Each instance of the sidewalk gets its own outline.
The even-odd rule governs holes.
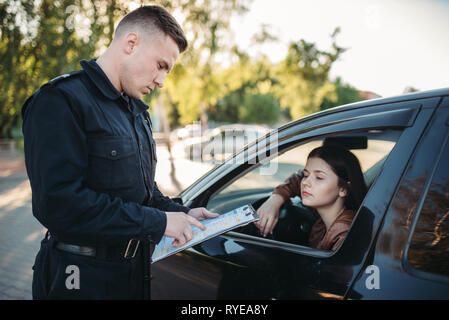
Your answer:
[[[173,160],[170,162],[170,155],[166,146],[162,144],[157,146],[157,158],[158,160],[156,169],[155,180],[159,188],[164,195],[172,197],[177,195],[182,191],[193,183],[204,174],[215,166],[211,163],[199,162],[195,162],[184,158],[183,149],[182,144],[176,144],[172,146],[172,152]]]
[[[20,153],[10,152],[0,152],[0,159],[0,275],[0,299],[31,299],[32,267],[34,259],[39,247],[39,242],[45,232],[44,228],[40,224],[31,214],[31,191],[25,168],[23,157]]]
[[[32,267],[36,255],[39,249],[40,241],[45,234],[46,230],[32,215],[31,192],[23,157],[19,152],[0,152],[0,300],[27,300],[32,298],[31,292],[32,280]],[[177,146],[172,147],[174,158],[171,162],[167,148],[163,145],[157,145],[157,152],[158,160],[155,179],[160,189],[165,195],[173,197],[200,177],[211,168],[212,164],[197,163],[184,159],[180,150]]]
[[[26,174],[26,170],[24,160],[22,154],[16,151],[10,152],[0,151],[0,179],[15,175]]]

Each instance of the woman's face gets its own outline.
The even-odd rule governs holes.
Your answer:
[[[304,176],[301,182],[301,193],[302,203],[307,206],[316,209],[333,207],[339,198],[344,198],[346,195],[346,189],[338,186],[338,177],[330,166],[321,158],[313,157],[308,159],[305,167],[303,171]]]

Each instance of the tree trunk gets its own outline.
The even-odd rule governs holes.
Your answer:
[[[157,104],[158,108],[158,112],[160,116],[160,119],[162,126],[164,141],[167,147],[168,151],[170,155],[170,158],[171,162],[173,158],[172,156],[170,138],[170,128],[167,117],[166,110],[165,110],[161,96],[158,98],[158,102]]]

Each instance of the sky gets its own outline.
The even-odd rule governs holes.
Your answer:
[[[289,42],[303,39],[309,42],[314,42],[320,50],[331,50],[331,34],[338,25],[342,30],[337,37],[337,45],[348,49],[331,68],[330,79],[341,77],[343,81],[361,90],[371,91],[384,97],[401,95],[406,87],[411,86],[421,91],[449,87],[449,0],[275,0],[253,0],[247,13],[242,16],[236,16],[231,19],[231,28],[234,40],[240,48],[246,50],[252,57],[262,52],[268,56],[272,62],[278,62],[286,56]],[[260,30],[262,24],[268,24],[270,32],[280,39],[277,43],[268,43],[257,46],[251,44],[251,37]]]

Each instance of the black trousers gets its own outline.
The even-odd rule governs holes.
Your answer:
[[[66,300],[73,299],[89,300],[94,299],[104,300],[121,299],[144,299],[143,264],[143,251],[141,245],[134,259],[108,260],[72,254],[55,248],[55,241],[46,237],[41,241],[41,247],[35,259],[32,288],[33,299],[62,299]]]

